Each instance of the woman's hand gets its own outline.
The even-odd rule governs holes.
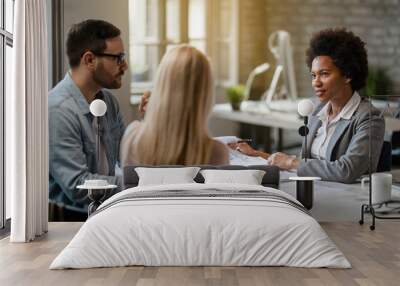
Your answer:
[[[149,91],[145,91],[142,96],[141,99],[139,106],[139,112],[140,112],[143,117],[146,111],[148,102],[151,95],[151,92]]]
[[[299,161],[296,157],[295,155],[288,155],[284,153],[278,152],[273,154],[268,158],[268,161],[271,166],[272,165],[276,166],[283,170],[288,170],[297,169],[298,166],[300,162]]]
[[[249,156],[257,156],[257,151],[252,148],[251,146],[246,143],[238,143],[234,142],[236,143],[228,143],[228,146],[232,149],[239,151]]]
[[[249,156],[253,156],[258,157],[256,156],[262,157],[265,159],[267,159],[268,158],[270,154],[260,151],[254,149],[248,144],[244,142],[240,142],[242,143],[228,143],[228,146],[233,149],[239,151],[244,154]]]

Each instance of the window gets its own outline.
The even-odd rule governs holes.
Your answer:
[[[139,93],[145,89],[151,88],[157,67],[163,55],[170,47],[182,43],[189,43],[205,53],[210,57],[218,85],[228,85],[236,83],[238,79],[238,70],[237,66],[238,58],[237,52],[238,48],[237,40],[238,27],[237,23],[238,15],[238,0],[167,0],[163,1],[157,0],[130,0],[129,5],[130,25],[130,40],[129,47],[131,72],[132,70],[131,87],[132,93]]]
[[[0,64],[1,62],[0,71],[0,145],[0,228],[4,228],[7,219],[11,218],[10,205],[10,194],[5,191],[4,184],[5,175],[4,177],[5,168],[4,157],[5,152],[4,147],[4,141],[5,137],[4,135],[5,127],[4,116],[5,112],[4,108],[5,104],[5,99],[11,92],[10,80],[13,63],[12,55],[13,39],[14,0],[0,0]]]

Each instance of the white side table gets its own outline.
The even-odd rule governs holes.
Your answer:
[[[88,191],[88,197],[93,201],[89,204],[88,209],[88,216],[90,216],[98,208],[105,198],[107,193],[107,191],[105,190],[117,188],[117,185],[94,186],[87,185],[80,185],[76,187],[79,189],[87,189]]]

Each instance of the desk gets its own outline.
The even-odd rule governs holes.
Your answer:
[[[233,111],[229,103],[217,104],[213,107],[212,116],[218,118],[243,123],[271,128],[278,128],[278,139],[277,150],[281,151],[283,147],[282,129],[291,130],[297,130],[304,123],[296,112],[289,112],[271,111],[262,103],[258,101],[246,101],[242,103],[241,111]],[[389,133],[400,131],[400,120],[397,118],[393,118],[390,114],[385,116],[385,131]],[[266,151],[270,151],[271,146],[267,146]],[[267,138],[270,139],[271,134],[267,134]],[[385,107],[379,106],[378,107],[384,108]]]
[[[246,101],[242,103],[241,111],[233,111],[229,103],[219,104],[215,105],[212,112],[212,116],[223,119],[268,127],[278,128],[292,130],[297,130],[303,123],[303,122],[297,113],[280,112],[276,111],[270,111],[264,104],[260,104],[260,102],[254,101]]]
[[[257,101],[246,101],[242,103],[241,111],[233,111],[229,103],[220,104],[216,104],[213,109],[212,114],[213,117],[237,122],[267,127],[265,150],[271,152],[271,132],[270,128],[278,128],[278,136],[276,149],[280,152],[283,148],[283,138],[282,131],[283,129],[290,130],[297,130],[303,123],[302,119],[298,115],[297,113],[287,112],[271,111],[263,104]]]
[[[217,104],[213,107],[212,115],[218,118],[245,123],[269,127],[273,127],[291,130],[297,130],[301,126],[303,122],[297,113],[282,112],[269,110],[265,105],[257,101],[246,101],[242,103],[242,107],[240,111],[233,111],[229,103]],[[385,131],[388,132],[400,131],[400,120],[397,118],[393,118],[390,114],[385,116]]]
[[[360,218],[361,205],[368,202],[369,197],[368,188],[362,189],[360,183],[349,184],[345,184],[333,182],[321,181],[316,181],[314,184],[314,200],[313,207],[310,212],[317,221],[347,221],[358,222]],[[284,171],[281,171],[281,178],[280,189],[296,198],[296,183],[287,179],[296,174]],[[392,185],[392,199],[400,200],[400,186]],[[379,224],[382,224],[383,220],[379,220],[377,228],[379,229]],[[371,219],[368,214],[365,219]]]
[[[213,107],[212,116],[219,118],[237,122],[274,128],[292,130],[297,130],[302,124],[301,118],[295,113],[272,111],[258,101],[246,101],[242,103],[242,110],[238,111],[233,111],[229,103],[217,104]],[[385,130],[388,132],[400,131],[400,120],[389,116],[385,116]],[[141,95],[135,94],[130,97],[130,103],[132,106],[136,106],[140,104]],[[385,106],[380,105],[374,101],[373,104],[379,108],[384,110]]]

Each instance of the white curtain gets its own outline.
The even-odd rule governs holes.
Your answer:
[[[30,241],[46,232],[48,228],[48,140],[47,93],[48,81],[47,77],[48,59],[46,16],[46,0],[16,0],[15,4],[14,33],[14,51],[13,92],[6,100],[6,187],[11,189],[11,233],[10,242],[25,242]]]

